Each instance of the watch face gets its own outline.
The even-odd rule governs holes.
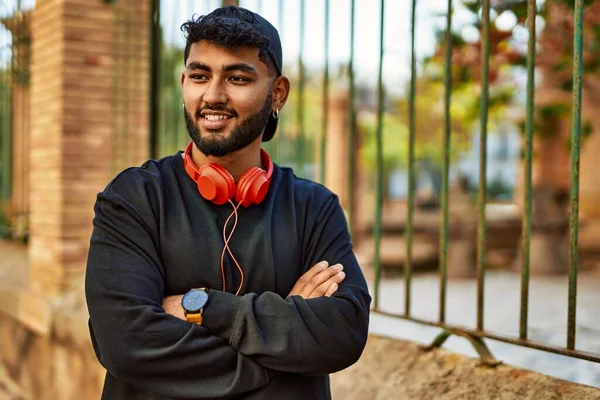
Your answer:
[[[194,289],[185,294],[182,300],[182,305],[185,310],[190,313],[197,313],[203,308],[206,303],[208,299],[208,294],[203,290],[198,289]]]

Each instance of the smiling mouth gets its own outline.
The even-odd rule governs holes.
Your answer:
[[[205,114],[200,117],[209,121],[217,121],[229,119],[231,118],[231,116],[219,114]]]
[[[201,113],[198,119],[198,124],[204,128],[204,129],[209,131],[220,132],[228,126],[230,121],[236,115],[229,113],[218,113],[207,111]]]

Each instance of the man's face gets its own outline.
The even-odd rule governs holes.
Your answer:
[[[224,48],[205,41],[192,44],[182,79],[182,89],[185,106],[184,115],[188,132],[196,145],[206,156],[220,157],[245,147],[260,137],[268,120],[272,105],[272,79],[269,75],[268,67],[259,59],[259,50],[247,47]]]

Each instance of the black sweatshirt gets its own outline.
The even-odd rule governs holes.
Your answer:
[[[292,170],[275,166],[269,193],[261,204],[239,209],[239,221],[229,246],[244,271],[244,284],[239,296],[234,295],[240,282],[239,272],[229,256],[225,265],[227,288],[223,292],[220,264],[223,225],[233,208],[230,204],[219,206],[203,199],[184,169],[180,153],[123,171],[97,196],[86,274],[85,290],[90,317],[90,332],[96,355],[107,372],[102,398],[107,400],[132,399],[330,399],[329,374],[350,366],[360,357],[367,340],[370,298],[365,280],[354,255],[345,217],[336,195],[320,185],[294,176]],[[343,264],[346,277],[333,296],[305,300],[298,296],[286,297],[301,275],[321,260]],[[198,286],[211,288],[202,326],[186,322],[165,313],[162,307],[163,296],[183,294]]]

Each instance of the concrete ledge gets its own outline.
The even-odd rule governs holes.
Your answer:
[[[28,291],[21,288],[16,288],[7,286],[0,284],[0,312],[16,320],[33,331],[38,334],[48,334],[50,330],[52,321],[53,310],[56,306],[58,300],[55,298],[50,298],[41,294]]]
[[[493,368],[480,365],[479,360],[451,353],[443,349],[437,349],[430,352],[423,351],[420,346],[414,343],[391,339],[376,335],[370,335],[366,349],[361,358],[355,365],[332,376],[332,391],[333,399],[360,400],[368,399],[379,400],[387,399],[428,400],[432,399],[467,400],[495,399],[502,400],[530,399],[577,400],[600,400],[600,389],[584,386],[553,378],[533,372],[504,365]]]
[[[32,292],[30,286],[30,269],[28,257],[28,246],[24,244],[0,239],[0,253],[2,257],[0,264],[0,313],[10,317],[16,320],[38,334],[48,334],[51,326],[53,309],[59,299],[48,297],[42,294]]]

